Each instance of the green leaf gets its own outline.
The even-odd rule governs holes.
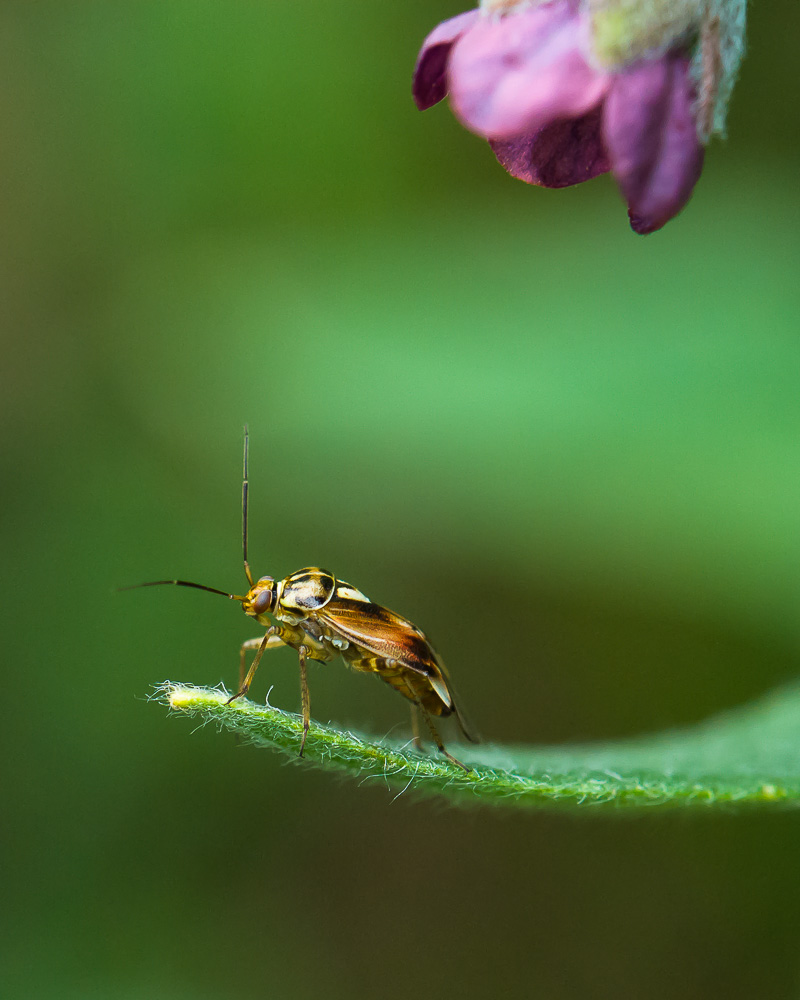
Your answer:
[[[775,691],[755,703],[723,714],[691,727],[628,740],[549,747],[484,745],[449,747],[472,769],[467,774],[435,752],[426,756],[410,750],[410,744],[376,739],[311,722],[304,756],[309,765],[351,773],[355,777],[376,777],[400,789],[444,794],[464,802],[484,800],[510,805],[705,806],[732,803],[795,806],[800,802],[800,686]],[[297,759],[302,733],[301,717],[241,699],[227,705],[227,691],[166,682],[158,688],[155,697],[178,714],[198,717],[233,731],[255,745],[273,748]]]

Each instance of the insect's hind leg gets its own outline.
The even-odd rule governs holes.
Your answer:
[[[411,719],[413,738],[413,744],[416,750],[423,752],[424,747],[420,731],[420,709],[416,703],[412,703],[410,707],[411,711]]]
[[[239,690],[228,700],[227,704],[247,694],[260,661],[265,650],[285,645],[285,641],[282,637],[280,627],[272,626],[262,638],[256,638],[243,642],[240,648]],[[258,649],[249,670],[245,676],[246,651],[253,648]]]
[[[471,773],[471,769],[464,764],[446,750],[436,729],[430,715],[419,702],[415,706],[425,719],[432,738],[440,752],[448,759],[467,773]]]

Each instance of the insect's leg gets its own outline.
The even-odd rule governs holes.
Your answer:
[[[284,644],[281,627],[272,625],[261,640],[250,640],[243,644],[240,654],[240,672],[243,672],[244,657],[246,648],[252,648],[258,642],[258,648],[249,670],[243,680],[237,693],[228,699],[227,705],[237,699],[246,695],[264,652],[268,648],[273,648]]]
[[[472,770],[470,769],[446,750],[440,738],[430,715],[421,704],[416,703],[427,724],[432,738],[440,752],[453,763],[468,773]]]
[[[306,660],[308,649],[305,645],[301,645],[298,649],[299,659],[301,690],[301,697],[303,721],[303,735],[299,755],[302,758],[310,724],[310,698],[307,681]]]
[[[410,707],[411,709],[411,717],[414,747],[419,751],[423,751],[424,749],[423,743],[420,732],[419,715],[419,707],[413,702]]]
[[[244,686],[246,668],[246,651],[259,648],[262,641],[262,637],[256,637],[242,643],[240,650],[239,689],[240,692]],[[266,649],[276,648],[285,644],[284,640],[278,635],[272,635],[267,643]]]
[[[241,691],[243,687],[246,673],[246,651],[260,647],[262,641],[262,637],[259,637],[243,642],[240,648],[239,681],[237,690]]]

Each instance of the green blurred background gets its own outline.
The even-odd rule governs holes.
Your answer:
[[[753,5],[748,56],[731,111],[729,142],[713,145],[691,207],[657,236],[634,238],[611,178],[563,192],[534,191],[506,177],[483,143],[460,128],[444,106],[420,116],[409,98],[409,77],[421,38],[457,4],[239,0],[6,0],[0,9],[3,366],[1,435],[6,689],[2,994],[8,997],[241,1000],[263,997],[792,997],[799,995],[797,820],[790,815],[577,815],[465,811],[310,771],[176,719],[144,699],[161,679],[235,684],[238,644],[254,632],[229,603],[177,588],[116,594],[115,585],[173,576],[241,589],[239,509],[241,425],[251,424],[251,556],[255,570],[281,576],[305,564],[322,563],[434,635],[476,725],[491,742],[556,742],[615,737],[693,722],[796,676],[800,639],[800,431],[798,321],[798,138],[794,60],[800,12],[791,0]],[[333,665],[311,671],[313,717],[377,732],[403,734],[408,710],[390,689]],[[296,656],[279,650],[260,671],[252,695],[295,711],[299,702]]]

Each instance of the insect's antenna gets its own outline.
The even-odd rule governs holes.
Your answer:
[[[180,580],[163,580],[159,581],[154,581],[117,588],[119,592],[146,587],[162,585],[174,585],[193,588],[202,590],[223,596],[236,601],[244,602],[247,598],[240,596],[231,594],[225,591],[196,583]]]
[[[243,555],[244,570],[250,587],[254,586],[254,582],[248,559],[248,508],[249,490],[248,469],[249,435],[248,425],[244,426],[243,465],[242,494],[242,521]]]

